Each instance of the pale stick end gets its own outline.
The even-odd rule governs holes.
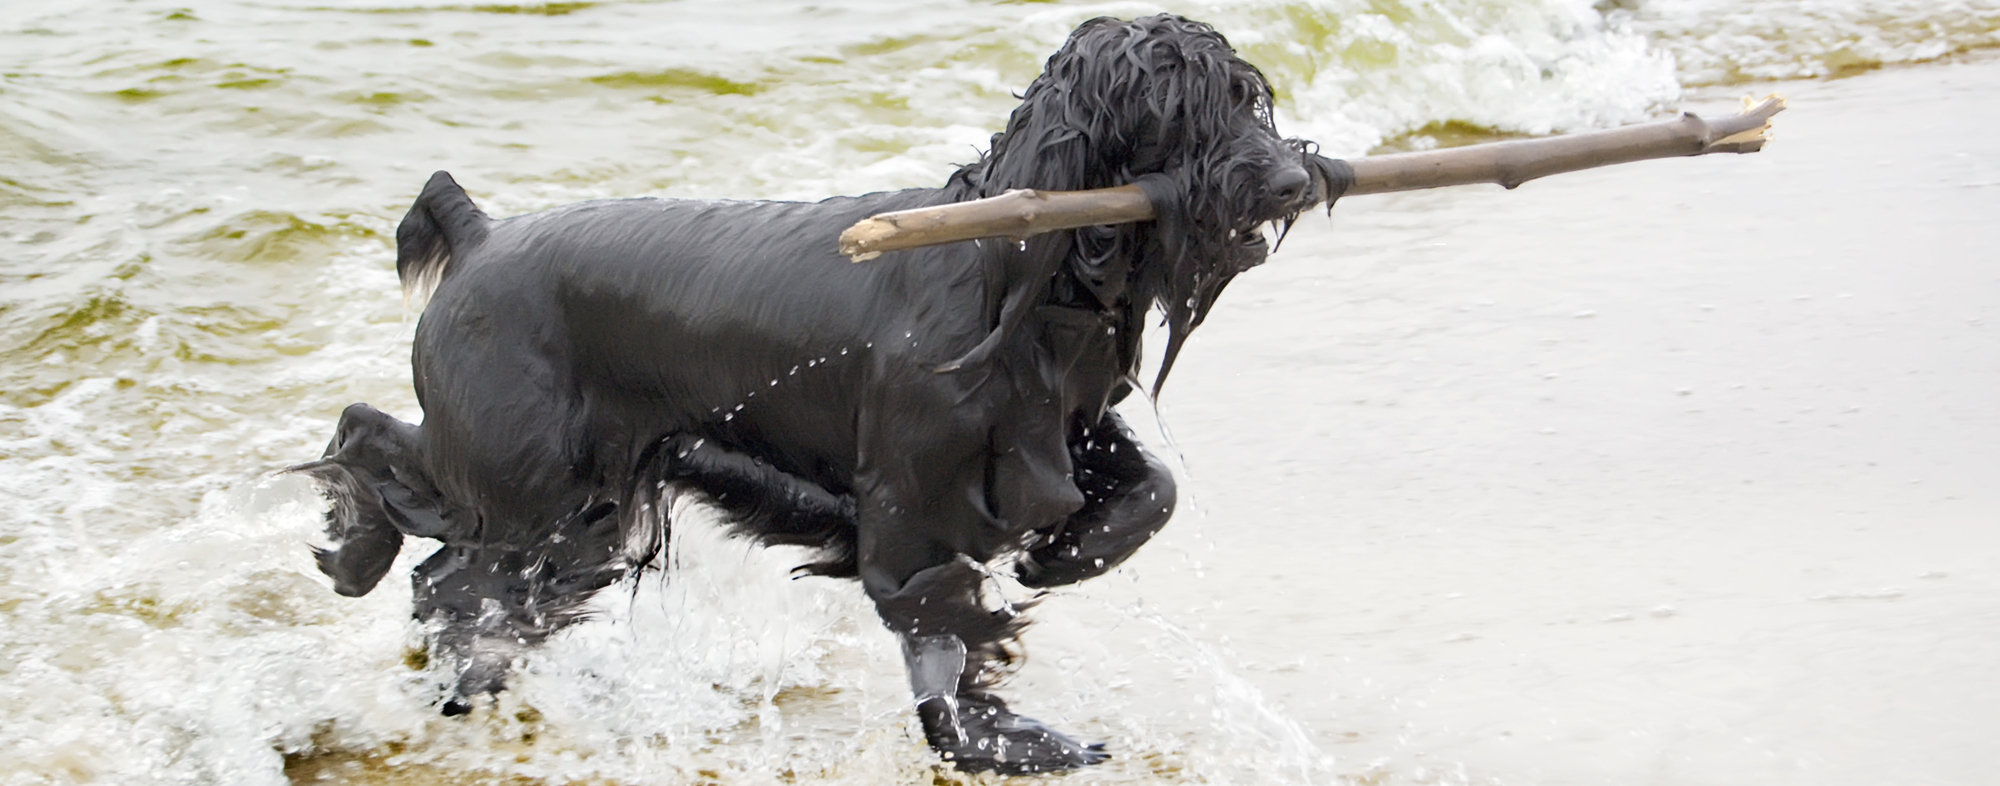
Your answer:
[[[1746,153],[1757,152],[1774,139],[1771,117],[1786,108],[1786,101],[1781,95],[1773,93],[1760,100],[1747,95],[1742,98],[1743,110],[1736,118],[1757,119],[1758,125],[1735,132],[1714,141],[1707,148],[1707,152],[1725,152]]]
[[[1755,99],[1749,95],[1742,96],[1743,114],[1755,114],[1767,118],[1780,112],[1787,108],[1787,101],[1781,94],[1773,93],[1760,100]]]
[[[1740,132],[1715,141],[1711,147],[1719,151],[1754,152],[1772,139],[1770,126],[1768,124]]]
[[[893,236],[897,230],[894,223],[878,216],[862,220],[842,232],[838,242],[840,252],[856,263],[863,262],[879,257],[882,252],[876,249],[886,240]]]

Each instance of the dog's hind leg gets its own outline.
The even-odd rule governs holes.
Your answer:
[[[412,575],[415,616],[433,628],[433,653],[458,675],[452,693],[441,709],[446,716],[468,713],[473,697],[502,690],[515,661],[532,647],[585,616],[585,604],[594,593],[623,577],[629,570],[622,557],[623,537],[614,506],[606,504],[587,510],[566,523],[548,542],[524,550],[451,544],[442,547],[417,568]]]
[[[1077,582],[1115,569],[1166,524],[1175,506],[1177,488],[1169,468],[1141,448],[1115,411],[1108,411],[1096,425],[1081,429],[1070,445],[1076,483],[1085,496],[1085,507],[1040,536],[1022,557],[1017,568],[1017,579],[1029,587],[1049,587]]]
[[[286,469],[313,478],[333,503],[327,514],[326,532],[333,545],[313,550],[320,570],[335,580],[335,591],[355,598],[370,592],[390,567],[406,535],[437,537],[452,527],[453,509],[436,492],[422,466],[417,426],[400,421],[365,404],[353,404],[345,410],[322,459]]]
[[[441,708],[444,715],[460,715],[470,711],[472,697],[500,691],[515,659],[524,653],[530,642],[514,633],[505,599],[519,588],[518,575],[526,558],[522,551],[445,544],[412,572],[414,616],[430,628],[432,660],[457,675],[452,692]]]

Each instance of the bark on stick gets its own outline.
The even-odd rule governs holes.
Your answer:
[[[1346,161],[1354,173],[1354,183],[1344,195],[1372,194],[1491,182],[1510,189],[1532,179],[1578,170],[1651,159],[1717,153],[1747,153],[1759,151],[1768,139],[1769,117],[1784,109],[1784,99],[1774,95],[1738,114],[1710,122],[1688,112],[1672,119],[1620,128],[1565,136],[1474,145],[1448,149],[1374,156]]]
[[[965,202],[879,214],[854,224],[840,235],[840,251],[859,263],[882,253],[977,238],[1002,237],[1021,239],[1056,230],[1148,220],[1155,216],[1154,207],[1138,187],[1130,185],[1084,191],[1062,191],[1012,190],[998,196]]]
[[[1352,171],[1352,185],[1335,197],[1494,182],[1510,189],[1527,181],[1554,174],[1649,159],[1717,153],[1758,152],[1769,138],[1770,118],[1785,108],[1784,98],[1774,94],[1734,115],[1710,122],[1688,112],[1671,119],[1610,130],[1328,162]],[[1020,239],[1047,232],[1088,226],[1149,220],[1155,216],[1153,207],[1135,185],[1073,192],[1019,190],[981,200],[877,215],[856,223],[840,236],[840,251],[859,263],[885,252],[979,238],[1000,237]]]

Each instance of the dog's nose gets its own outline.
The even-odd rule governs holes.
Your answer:
[[[1290,166],[1273,173],[1268,182],[1270,199],[1278,205],[1287,206],[1295,205],[1300,201],[1311,184],[1310,176],[1303,167]]]

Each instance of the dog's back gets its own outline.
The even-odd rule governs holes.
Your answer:
[[[891,264],[854,265],[836,252],[837,231],[866,215],[944,200],[933,190],[893,192],[807,203],[636,199],[589,202],[499,221],[488,219],[443,172],[433,177],[399,229],[399,273],[412,291],[432,290],[415,340],[415,385],[426,412],[423,435],[431,477],[445,496],[482,508],[481,531],[463,536],[487,544],[523,545],[546,537],[553,526],[598,502],[624,500],[662,436],[685,434],[712,441],[840,494],[852,485],[857,415],[885,369],[930,368],[972,345],[989,330],[987,296],[977,266],[924,264],[923,253]]]

